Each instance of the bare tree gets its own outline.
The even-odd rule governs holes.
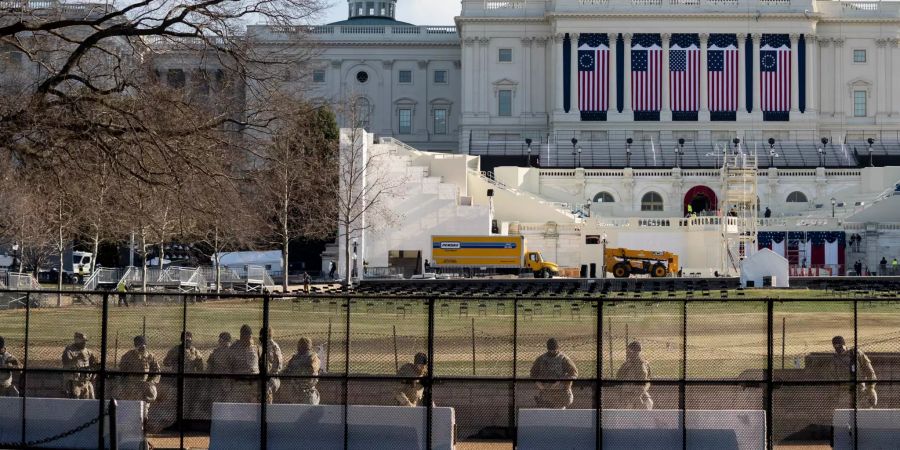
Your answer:
[[[354,261],[353,241],[361,236],[364,231],[378,229],[391,224],[399,218],[398,212],[391,209],[387,199],[402,197],[406,178],[405,173],[401,174],[390,171],[390,152],[382,147],[374,146],[369,142],[370,136],[362,126],[368,122],[368,114],[359,98],[350,98],[343,104],[344,123],[349,124],[350,128],[342,130],[339,156],[337,205],[338,235],[342,241],[344,254],[344,282],[347,287],[352,286],[354,269],[360,268],[360,261]],[[365,261],[361,262],[364,270]]]
[[[335,204],[333,200],[335,191],[337,152],[339,133],[334,114],[326,107],[283,97],[275,111],[278,117],[275,123],[276,129],[269,144],[265,149],[258,168],[253,174],[255,189],[259,196],[260,213],[268,225],[266,233],[281,251],[284,264],[282,290],[287,293],[289,281],[288,265],[290,243],[298,238],[320,239],[334,234]]]

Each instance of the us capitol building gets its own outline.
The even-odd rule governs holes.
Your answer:
[[[330,103],[352,98],[362,107],[361,124],[370,134],[369,145],[391,151],[391,169],[408,178],[408,193],[394,205],[404,213],[401,225],[363,235],[363,259],[373,267],[388,266],[413,254],[420,260],[430,258],[430,235],[517,233],[555,262],[595,275],[601,257],[596,243],[605,239],[612,246],[679,252],[686,274],[736,273],[741,260],[764,246],[787,258],[796,275],[847,275],[857,260],[875,273],[882,258],[900,257],[900,137],[900,2],[795,0],[462,0],[455,26],[422,26],[397,21],[397,0],[347,1],[347,20],[314,27],[249,25],[245,38],[260,51],[301,53],[309,40],[317,45],[311,63],[285,70],[280,83],[306,89],[311,97]],[[155,59],[157,72],[185,87],[197,65],[215,64],[215,58],[200,58],[183,51]]]

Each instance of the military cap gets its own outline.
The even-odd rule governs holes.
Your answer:
[[[428,362],[428,358],[426,354],[421,352],[420,352],[415,355],[414,359],[414,363],[417,364],[426,365]]]

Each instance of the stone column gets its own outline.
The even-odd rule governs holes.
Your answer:
[[[898,117],[900,114],[898,111],[898,105],[900,101],[894,101],[895,94],[896,90],[894,84],[895,84],[894,71],[894,57],[897,52],[898,47],[900,47],[900,39],[893,38],[889,40],[888,49],[888,78],[889,82],[887,87],[890,106],[889,111],[889,117],[894,118]]]
[[[488,85],[489,81],[489,75],[488,77],[490,63],[489,52],[489,38],[481,38],[479,42],[481,46],[481,69],[479,77],[482,88],[480,95],[481,110],[484,115],[490,116],[491,114],[489,103],[490,94],[491,90]]]
[[[840,117],[845,115],[844,103],[843,99],[849,95],[848,91],[843,87],[842,64],[846,64],[842,57],[844,38],[836,38],[833,40],[834,50],[834,98],[834,109],[833,109],[835,117]]]
[[[475,100],[477,97],[475,91],[477,83],[477,78],[475,75],[474,68],[477,63],[474,53],[475,43],[475,39],[471,38],[465,38],[463,42],[463,53],[462,57],[463,65],[463,79],[461,85],[463,96],[463,115],[472,114],[477,114],[478,109],[475,105]]]
[[[762,117],[761,106],[760,61],[760,50],[761,34],[757,33],[753,33],[752,36],[753,48],[752,52],[753,70],[753,88],[753,104],[752,113],[760,121]]]
[[[618,113],[617,106],[618,95],[617,97],[617,45],[616,46],[618,33],[610,33],[608,35],[610,50],[609,73],[608,72],[609,86],[609,104],[608,117]]]
[[[532,70],[532,46],[533,38],[526,37],[521,39],[521,42],[523,50],[523,81],[522,79],[523,89],[522,116],[526,116],[530,115],[532,111],[531,106],[531,102],[532,92],[531,88]]]
[[[672,115],[670,97],[670,46],[671,34],[667,33],[661,33],[662,51],[661,96],[661,110],[660,117],[661,121],[672,121]]]
[[[700,103],[699,120],[702,121],[710,121],[710,116],[708,102],[708,66],[707,59],[709,34],[702,33],[699,35],[700,41],[700,80],[699,95]]]
[[[799,113],[799,34],[793,33],[789,35],[791,47],[791,102],[790,111],[793,115]]]
[[[807,61],[806,74],[806,113],[815,114],[818,112],[818,99],[819,95],[818,88],[820,74],[819,67],[819,59],[817,41],[816,35],[805,35],[806,47],[806,57]]]
[[[623,88],[624,103],[623,114],[629,115],[633,114],[631,88],[631,48],[632,34],[630,33],[623,34],[625,58],[624,59],[624,90]]]
[[[835,73],[834,69],[828,70],[820,70],[818,74],[820,81],[818,93],[820,114],[827,111],[832,118],[835,113],[833,108],[834,102],[834,95],[836,94],[833,89]],[[819,66],[824,67],[833,68],[835,63],[833,60],[834,52],[829,50],[833,38],[820,38],[817,41],[819,49]]]
[[[879,119],[886,114],[888,108],[887,86],[890,82],[888,78],[887,67],[887,51],[888,39],[875,39],[877,51],[876,62],[877,72],[875,84],[874,95],[876,99],[875,104],[874,115]]]
[[[564,112],[563,101],[564,90],[563,87],[563,74],[562,70],[563,64],[562,50],[563,34],[557,34],[553,36],[552,49],[554,62],[552,69],[554,84],[554,89],[553,102],[554,106],[553,111],[560,114]]]
[[[737,39],[739,59],[738,64],[738,104],[737,111],[738,115],[742,114],[746,114],[746,65],[746,34],[740,33],[736,35]]]
[[[578,84],[578,45],[579,33],[570,33],[570,98],[570,107],[569,114],[579,115],[578,99],[579,97]]]

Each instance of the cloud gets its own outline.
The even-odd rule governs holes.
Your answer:
[[[397,9],[397,20],[408,22],[418,25],[453,25],[455,16],[459,15],[461,6],[459,1],[451,0],[398,0]],[[331,7],[321,16],[320,23],[328,23],[347,19],[348,8],[346,0],[331,0]]]

